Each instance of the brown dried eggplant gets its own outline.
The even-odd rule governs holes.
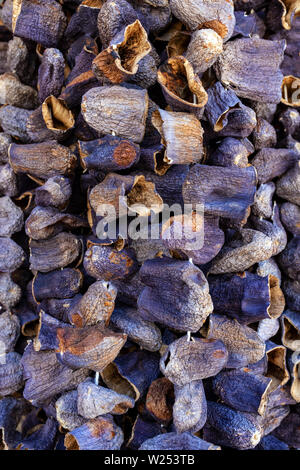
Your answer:
[[[115,133],[117,136],[130,139],[139,144],[143,139],[145,131],[145,126],[148,109],[148,96],[147,91],[138,89],[128,89],[124,87],[116,86],[110,87],[104,86],[91,89],[83,96],[82,101],[81,108],[84,119],[91,127],[100,133],[104,134]]]
[[[11,144],[9,151],[9,161],[13,169],[17,173],[24,173],[29,174],[33,177],[41,178],[43,180],[60,175],[68,175],[74,172],[77,163],[75,155],[68,148],[58,144],[56,141],[51,140],[46,142],[34,144],[25,145]]]
[[[131,249],[125,248],[120,251],[110,246],[104,246],[94,245],[86,250],[83,264],[86,271],[89,275],[99,280],[103,280],[108,281],[118,279],[129,276],[135,272],[138,268],[138,267],[135,255]]]
[[[147,410],[154,419],[161,423],[169,423],[172,419],[173,415],[173,411],[172,402],[174,402],[174,387],[171,381],[165,377],[156,379],[152,382],[149,388],[147,393],[145,405]]]
[[[254,330],[245,325],[241,325],[236,319],[230,319],[225,316],[214,314],[212,314],[200,331],[205,338],[210,339],[221,340],[226,346],[228,353],[228,359],[226,367],[235,369],[247,366],[249,364],[254,364],[262,359],[265,354],[265,344]]]
[[[117,290],[114,285],[104,281],[99,281],[90,285],[88,289],[78,302],[69,310],[68,315],[70,322],[77,327],[81,328],[88,325],[93,325],[99,323],[108,325],[112,313],[114,309]]]
[[[146,32],[138,19],[133,23],[128,25],[111,40],[109,47],[103,50],[93,61],[93,72],[99,81],[106,79],[113,83],[118,84],[134,77],[138,70],[140,61],[150,52],[151,46],[148,40]]]
[[[63,364],[73,369],[78,369],[87,368],[100,373],[109,364],[114,360],[125,343],[127,338],[126,334],[115,333],[105,328],[101,325],[96,325],[79,328],[66,327],[57,329],[57,337],[58,341],[57,358]]]
[[[174,385],[183,386],[193,381],[211,377],[219,373],[226,366],[228,358],[228,352],[223,342],[217,339],[192,338],[190,341],[187,335],[186,335],[170,344],[161,359],[160,364],[160,368],[163,375],[169,379]]]

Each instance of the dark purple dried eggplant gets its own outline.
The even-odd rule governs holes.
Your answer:
[[[214,66],[218,79],[227,87],[232,90],[240,97],[268,103],[279,103],[282,97],[281,90],[283,75],[279,68],[282,61],[285,47],[285,41],[271,41],[254,37],[252,38],[246,38],[236,39],[228,43],[224,47],[224,51]],[[266,64],[266,55],[270,59]]]
[[[190,331],[194,332],[198,331],[205,321],[208,315],[212,312],[213,307],[209,293],[207,280],[201,270],[188,261],[182,261],[165,258],[157,258],[145,262],[139,272],[141,281],[147,286],[142,291],[138,299],[138,313],[144,320],[157,322],[180,331]]]
[[[210,294],[214,305],[214,312],[220,314],[225,314],[230,317],[235,318],[242,323],[254,323],[265,318],[278,318],[283,312],[285,305],[284,297],[279,285],[278,279],[274,276],[269,276],[263,277],[247,272],[242,274],[217,276],[209,277]]]
[[[221,448],[203,440],[188,432],[178,434],[174,432],[169,432],[171,433],[161,434],[153,438],[147,439],[143,443],[139,448],[139,450],[146,450],[150,451],[155,450],[196,450],[200,451],[207,450],[221,450]]]

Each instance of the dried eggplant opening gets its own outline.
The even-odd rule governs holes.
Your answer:
[[[267,352],[268,365],[267,370],[266,376],[272,379],[269,390],[271,391],[275,390],[278,386],[283,385],[289,380],[289,374],[287,370],[286,363],[286,351],[284,347],[278,346]]]
[[[268,308],[267,307],[267,311],[270,317],[275,319],[279,317],[281,317],[280,316],[284,310],[285,304],[285,299],[282,290],[281,290],[279,281],[277,277],[273,275],[269,275],[268,283],[269,287],[270,304]]]
[[[177,56],[182,56],[186,51],[190,41],[191,37],[191,33],[183,31],[177,31],[170,40],[167,46],[167,53],[169,58]]]
[[[85,0],[81,3],[80,7],[81,6],[92,8],[100,9],[103,5],[105,0]]]
[[[295,19],[296,18],[300,16],[300,4],[299,0],[279,0],[283,8],[282,19],[281,17],[282,24],[285,29],[290,30]]]
[[[214,131],[217,132],[221,131],[224,127],[224,122],[226,119],[229,113],[233,110],[240,108],[240,103],[237,103],[237,104],[233,106],[228,108],[225,112],[220,115],[214,126]]]
[[[76,438],[71,434],[66,434],[64,441],[64,444],[67,450],[80,450],[80,447],[78,443]]]
[[[134,161],[136,157],[136,151],[135,149],[129,141],[124,140],[119,143],[114,151],[113,156],[114,161],[120,166],[123,167],[131,165]]]
[[[74,127],[75,121],[72,112],[68,109],[66,104],[63,99],[58,99],[52,95],[47,98],[42,105],[42,114],[46,125],[49,130],[58,131],[66,131]]]
[[[282,87],[282,97],[281,102],[289,106],[296,107],[300,106],[300,79],[291,75],[290,76],[286,76],[283,78]]]
[[[109,388],[120,394],[129,396],[129,397],[134,399],[135,401],[139,399],[140,394],[138,390],[129,380],[122,376],[115,364],[111,363],[101,372],[102,379],[107,386]]]
[[[16,26],[17,21],[22,8],[22,0],[13,0],[12,13],[12,32],[14,33]]]
[[[192,106],[199,107],[203,107],[207,102],[208,96],[199,78],[194,73],[193,68],[189,61],[182,56],[169,58],[166,63],[162,65],[158,71],[158,82],[165,88],[167,92],[175,98],[185,102]]]
[[[23,336],[30,337],[35,337],[37,334],[39,327],[39,320],[37,319],[33,319],[24,323],[21,327],[21,331],[23,335]]]
[[[162,211],[163,207],[163,201],[155,189],[155,184],[151,182],[145,180],[145,176],[138,176],[135,181],[131,190],[127,196],[127,207],[137,213],[141,216],[150,216],[151,210],[155,213],[158,213]]]
[[[291,394],[294,399],[298,402],[300,402],[300,361],[296,363],[295,363],[293,367],[292,374],[293,378],[291,386]]]
[[[156,152],[155,152],[153,156],[154,160],[154,167],[155,173],[159,175],[159,176],[163,176],[167,171],[170,167],[171,165],[164,160],[165,158],[165,150],[161,150]]]
[[[117,53],[119,57],[116,61],[116,65],[120,68],[124,70],[128,73],[134,74],[137,70],[139,61],[148,54],[151,50],[151,46],[148,40],[146,32],[138,19],[132,24],[128,25],[125,30],[123,42],[118,45],[113,45],[112,47]]]
[[[226,25],[224,25],[221,21],[217,20],[210,20],[212,21],[208,21],[198,26],[198,29],[212,29],[221,36],[222,39],[224,39],[228,33],[228,29]]]
[[[298,328],[292,323],[291,319],[289,319],[285,317],[283,320],[283,342],[289,349],[294,350],[294,351],[299,349],[300,341],[300,332]]]

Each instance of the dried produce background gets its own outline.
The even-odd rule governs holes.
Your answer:
[[[0,6],[0,450],[217,450],[221,449],[288,450],[300,447],[300,0],[3,0]],[[116,234],[106,239],[99,227],[108,218]],[[156,227],[159,237],[134,237],[143,221],[144,235]],[[187,236],[174,236],[186,226],[200,244],[192,244]],[[122,225],[124,209],[128,215],[126,234]],[[165,219],[165,207],[174,207]]]

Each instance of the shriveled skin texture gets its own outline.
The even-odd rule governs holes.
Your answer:
[[[30,144],[25,146],[14,144],[10,147],[10,164],[16,173],[27,173],[37,178],[46,179],[59,175],[63,175],[72,173],[76,166],[76,157],[68,148],[58,144],[56,141],[42,142],[44,143]]]
[[[219,227],[219,218],[214,216],[204,215],[204,220],[199,216],[199,224],[197,224],[197,217],[190,216],[186,214],[184,217],[180,216],[169,219],[163,227],[161,236],[164,244],[170,251],[183,258],[187,258],[192,259],[193,263],[200,265],[205,264],[212,260],[220,251],[224,243],[224,233]],[[184,235],[177,240],[174,236],[177,230]],[[193,250],[193,241],[195,241],[195,246]],[[194,233],[193,239],[189,236]],[[199,249],[197,247],[199,240]]]
[[[130,0],[136,11],[139,19],[143,25],[145,29],[155,35],[165,29],[172,20],[171,10],[169,5],[164,5],[157,7],[149,3],[145,2],[141,2],[138,0]]]
[[[39,99],[41,103],[49,96],[52,95],[57,97],[60,94],[64,79],[64,71],[65,63],[63,55],[59,49],[53,48],[49,48],[44,51],[41,64],[38,71],[38,91]]]
[[[166,377],[162,377],[157,379],[153,381],[148,390],[146,398],[146,408],[149,413],[158,421],[162,423],[167,423],[171,421],[173,414],[174,391],[174,387],[172,383]]]
[[[283,289],[285,296],[288,309],[289,308],[293,310],[300,311],[300,282],[295,280],[293,281],[288,279],[284,281],[283,285]]]
[[[256,175],[253,167],[243,168],[228,168],[196,164],[191,168],[183,185],[183,196],[185,204],[204,204],[204,209],[206,214],[224,217],[241,221],[246,217],[249,211],[249,207],[253,202],[256,189]]]
[[[24,397],[35,406],[43,406],[45,402],[57,394],[73,389],[89,375],[88,369],[81,369],[73,370],[59,363],[56,357],[56,353],[51,351],[45,351],[35,352],[31,343],[26,349],[22,358],[22,365],[24,370],[25,388],[23,393]]]
[[[209,318],[209,324],[206,330],[205,326],[200,332],[207,338],[220,339],[225,345],[228,352],[228,361],[226,365],[227,368],[239,368],[247,366],[249,364],[254,364],[263,358],[265,354],[265,344],[254,330],[246,325],[241,325],[236,319],[230,319],[225,316],[213,314]]]
[[[62,395],[55,403],[56,415],[58,423],[66,430],[71,431],[76,428],[84,424],[87,420],[87,419],[79,415],[78,410],[77,404],[78,394],[77,390],[73,390]]]
[[[209,271],[212,274],[218,274],[234,272],[243,272],[256,263],[268,259],[272,256],[274,248],[272,239],[268,236],[258,231],[250,229],[241,229],[241,235],[243,240],[237,244],[237,247],[228,247],[220,252],[220,254],[213,260],[212,265]]]
[[[110,325],[127,334],[128,338],[140,345],[144,349],[151,351],[158,351],[162,344],[161,333],[158,327],[153,323],[144,320],[139,317],[137,310],[127,307],[119,307],[114,310],[110,319]]]
[[[146,90],[127,89],[119,86],[101,87],[94,88],[89,91],[83,96],[81,108],[84,119],[95,130],[103,134],[110,134],[114,131],[117,136],[132,139],[135,143],[140,143],[143,139],[145,131],[145,125],[148,108],[148,95]]]
[[[172,382],[176,385],[181,386],[185,385],[192,381],[198,380],[214,376],[226,366],[228,358],[228,352],[223,342],[218,339],[211,339],[195,338],[189,342],[187,336],[183,336],[169,345],[165,353],[162,357],[160,363],[161,372]]]
[[[226,137],[217,148],[209,157],[209,161],[212,165],[228,167],[233,167],[237,166],[241,168],[244,168],[248,166],[248,156],[255,151],[250,141],[246,142],[242,140],[237,139],[230,137]]]
[[[209,28],[213,29],[226,41],[230,38],[233,32],[235,24],[234,7],[232,0],[219,0],[211,2],[210,0],[188,0],[183,3],[181,0],[171,0],[170,3],[172,13],[192,31],[203,28]]]
[[[31,240],[30,247],[30,266],[32,270],[43,272],[49,272],[59,268],[65,267],[74,261],[78,258],[81,250],[81,242],[75,235],[66,232],[62,232],[50,239],[37,241],[35,240]]]
[[[260,321],[259,324],[257,331],[258,334],[263,341],[265,341],[273,337],[278,331],[280,327],[280,323],[278,319],[268,318],[267,318]]]
[[[67,450],[120,450],[121,445],[123,444],[124,438],[121,428],[116,425],[110,415],[99,417],[88,421],[80,427],[73,430],[66,435],[64,443]]]
[[[164,160],[167,162],[177,164],[182,164],[193,163],[201,161],[203,152],[203,130],[201,125],[197,118],[194,115],[186,113],[170,112],[161,109],[152,113],[152,122],[160,133],[162,138],[162,143],[166,146],[166,150]]]
[[[263,430],[257,415],[253,415],[250,413],[245,413],[233,410],[230,408],[221,404],[212,402],[208,402],[208,417],[207,422],[204,428],[204,439],[210,440],[219,444],[241,450],[252,449],[258,444],[263,434]]]
[[[121,29],[129,24],[133,23],[137,18],[137,14],[133,7],[127,1],[123,0],[107,0],[103,5],[101,9],[100,13],[98,17],[98,27],[100,39],[102,44],[104,48],[108,46],[110,42],[113,38]]]
[[[17,196],[18,190],[17,184],[17,179],[16,175],[11,167],[9,163],[8,163],[4,165],[0,165],[0,194],[4,196],[12,197]]]
[[[32,292],[35,299],[39,302],[43,301],[45,299],[67,299],[71,298],[77,294],[81,288],[83,279],[82,274],[79,270],[72,268],[67,268],[47,273],[38,273],[35,277],[32,284]]]
[[[175,385],[174,392],[175,390],[175,400],[173,408],[173,421],[177,432],[182,433],[188,431],[194,433],[199,431],[205,424],[207,417],[207,405],[202,380],[197,380],[180,387]]]
[[[271,219],[271,222],[260,217],[259,218],[253,217],[252,220],[255,227],[260,231],[266,235],[272,240],[273,244],[273,251],[272,256],[276,256],[284,250],[287,244],[287,234],[280,220],[279,209],[275,202],[274,204],[273,211]]]
[[[133,408],[135,404],[135,400],[125,395],[121,395],[114,391],[97,385],[91,380],[81,383],[78,387],[78,397],[77,401],[78,405],[78,413],[85,418],[91,419],[108,413],[117,414],[125,414],[129,408]]]
[[[290,412],[290,407],[288,406],[279,406],[275,407],[269,406],[266,411],[264,415],[260,418],[261,423],[264,430],[264,435],[266,435],[274,431],[289,414]]]
[[[16,305],[19,301],[21,297],[22,292],[20,287],[12,280],[9,273],[0,273],[0,303],[3,307],[8,309]]]
[[[275,429],[274,433],[275,437],[280,439],[290,446],[295,447],[293,448],[298,448],[300,444],[300,432],[299,434],[300,426],[300,414],[292,412],[281,422],[280,426]]]
[[[256,192],[255,197],[254,203],[251,210],[254,216],[263,217],[268,219],[271,218],[273,210],[273,196],[276,189],[275,183],[271,182],[261,184]]]
[[[0,350],[0,354],[3,354],[5,352],[9,352],[13,351],[19,337],[20,333],[20,323],[17,315],[14,315],[8,311],[0,314],[0,343],[1,347]]]
[[[294,237],[288,244],[284,250],[280,255],[278,259],[279,265],[288,275],[291,278],[295,280],[300,281],[300,237]]]
[[[49,206],[58,208],[63,209],[66,205],[72,193],[72,191],[69,179],[62,176],[55,176],[48,179],[45,184],[37,188],[35,192],[35,199],[36,205],[41,206],[47,207]]]
[[[213,391],[223,402],[234,410],[253,413],[258,413],[262,415],[265,409],[266,401],[266,393],[272,379],[262,376],[247,372],[245,369],[240,371],[236,370],[220,372],[217,376],[213,378]]]
[[[279,68],[282,61],[285,47],[285,41],[271,41],[254,37],[250,38],[235,39],[224,46],[224,51],[214,66],[218,79],[226,86],[234,90],[237,95],[241,97],[269,103],[279,103],[282,97],[281,88],[283,75]],[[271,59],[266,63],[266,55]]]
[[[3,163],[7,163],[8,161],[8,151],[9,147],[12,142],[12,139],[10,135],[3,132],[1,132],[0,135],[0,160],[1,164]]]
[[[98,281],[90,286],[76,306],[72,310],[71,319],[73,324],[78,327],[82,327],[88,325],[92,325],[97,323],[108,324],[112,313],[114,309],[117,290],[113,284],[109,284],[108,282]]]
[[[0,197],[0,237],[11,237],[12,234],[21,230],[24,222],[24,218],[22,210],[17,206],[14,203],[8,196]]]
[[[146,261],[143,265],[140,271],[140,279],[146,286],[141,293],[138,299],[138,313],[145,320],[152,321],[156,321],[166,326],[177,329],[180,331],[191,331],[196,332],[203,324],[208,315],[212,312],[213,308],[212,302],[209,293],[208,284],[204,275],[201,270],[192,264],[186,261],[180,261],[167,258],[161,259],[157,259]]]
[[[42,425],[37,431],[32,433],[29,437],[21,440],[17,447],[18,450],[53,450],[55,444],[55,440],[58,428],[57,422],[52,418],[48,418],[45,424]]]
[[[18,245],[11,239],[4,237],[0,237],[0,272],[12,272],[19,268],[22,264],[25,259],[25,254],[22,248]]]
[[[270,148],[274,147],[277,141],[277,137],[275,129],[269,122],[263,119],[258,118],[256,127],[253,132],[253,142],[256,150],[260,150],[264,148]]]
[[[7,73],[0,75],[0,103],[20,107],[27,109],[32,109],[36,107],[38,103],[37,91],[33,88],[23,84],[20,81],[14,74],[10,73]]]
[[[37,240],[49,238],[66,229],[74,229],[80,227],[88,227],[88,222],[84,218],[77,217],[72,214],[63,213],[51,207],[46,208],[37,205],[32,211],[29,217],[26,219],[25,230],[28,237]]]
[[[57,329],[57,336],[58,342],[57,357],[60,362],[74,369],[87,368],[99,372],[114,360],[125,343],[127,338],[126,334],[119,334],[105,328],[101,325],[95,325],[82,328],[76,328],[66,327]]]
[[[259,183],[265,183],[275,178],[284,174],[288,170],[299,160],[299,156],[292,150],[288,149],[282,149],[264,148],[258,152],[252,161],[253,166],[255,166],[258,175],[258,179]]]
[[[203,440],[187,432],[182,433],[178,434],[174,432],[169,432],[171,433],[162,434],[150,439],[144,441],[138,450],[220,450],[221,448]]]
[[[37,0],[33,3],[28,0],[23,0],[20,2],[16,2],[16,8],[13,8],[13,18],[12,25],[14,34],[23,38],[31,40],[41,44],[46,47],[52,47],[57,45],[63,34],[66,27],[66,18],[63,12],[60,4],[53,0],[48,0],[46,3],[41,0]]]
[[[218,57],[223,51],[223,43],[222,38],[217,32],[212,29],[203,29],[197,30],[192,34],[191,40],[189,44],[185,54],[186,58],[190,61],[194,68],[196,74],[205,72],[208,69],[214,64]]]
[[[8,105],[0,108],[0,124],[4,132],[9,134],[13,137],[19,140],[24,143],[29,142],[29,137],[26,128],[26,124],[29,117],[32,111]]]
[[[93,277],[100,280],[100,279],[108,281],[118,279],[129,276],[137,270],[138,266],[133,251],[126,248],[120,251],[117,250],[109,246],[94,246],[85,251],[84,266],[88,274]]]
[[[300,162],[299,160],[295,165],[280,178],[277,180],[276,187],[276,192],[278,196],[291,202],[300,206]]]
[[[290,203],[288,202],[284,202],[280,207],[280,214],[281,220],[286,229],[294,235],[292,236],[300,236],[300,207],[295,204]]]
[[[270,258],[270,259],[263,261],[259,262],[258,265],[256,272],[258,275],[263,277],[265,276],[272,275],[276,277],[278,280],[280,284],[281,282],[281,272],[274,258]]]
[[[21,363],[21,355],[15,352],[8,352],[5,357],[5,363],[0,362],[0,396],[12,395],[23,387],[24,383],[23,376],[23,369]]]
[[[271,299],[270,282],[268,277],[262,277],[248,272],[243,275],[231,275],[215,276],[209,277],[210,292],[214,306],[214,313],[223,314],[236,319],[241,323],[252,323],[270,317],[269,308],[271,304]],[[278,318],[284,309],[272,313],[272,318]]]

